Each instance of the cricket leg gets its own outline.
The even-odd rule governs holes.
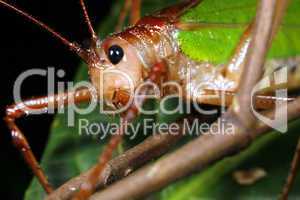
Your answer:
[[[271,71],[263,76],[269,76],[270,84],[267,89],[263,89],[260,93],[261,94],[272,91],[274,92],[277,89],[281,88],[294,89],[299,87],[300,81],[299,73],[300,71],[300,58],[296,57],[288,60],[277,61],[278,65],[271,66]],[[234,82],[237,88],[239,84],[242,73],[244,68],[246,55],[248,50],[251,39],[251,31],[253,26],[251,22],[242,35],[230,59],[229,63],[222,68],[221,72],[226,79]],[[271,75],[279,77],[287,76],[286,83],[277,84],[273,77]],[[283,70],[282,66],[286,66],[287,71]],[[267,69],[264,70],[267,72]]]
[[[132,5],[130,19],[130,24],[132,25],[136,24],[139,20],[141,16],[141,0],[132,0]]]
[[[11,133],[12,141],[15,146],[22,154],[26,162],[33,172],[47,193],[54,191],[50,185],[44,172],[41,168],[31,149],[29,144],[26,138],[15,122],[18,118],[33,114],[37,111],[41,111],[46,114],[48,110],[56,108],[59,106],[68,104],[68,98],[73,96],[74,100],[74,103],[87,102],[92,98],[88,89],[82,89],[75,92],[65,93],[49,96],[37,98],[30,99],[26,101],[12,105],[7,107],[6,111],[6,115],[4,119]]]
[[[206,103],[216,105],[224,105],[224,103],[220,102],[221,100],[225,100],[225,104],[227,106],[231,105],[233,98],[236,94],[236,90],[239,84],[242,72],[244,68],[246,55],[248,50],[251,39],[251,31],[253,26],[251,22],[245,30],[240,39],[234,51],[228,64],[227,64],[219,71],[220,75],[225,79],[234,83],[234,86],[228,91],[221,91],[206,90],[207,94],[202,95],[199,99],[199,103]],[[259,91],[253,98],[254,107],[261,109],[268,109],[276,107],[276,102],[289,102],[295,99],[286,97],[287,98],[273,96],[272,97],[273,93],[277,88],[284,87],[282,84],[278,86],[275,82],[273,77],[269,75],[271,81],[271,85],[267,89],[263,89]],[[288,71],[289,81],[287,81],[286,86],[288,88],[292,88],[299,83],[299,77],[296,76],[293,69]],[[210,93],[219,94],[220,98],[216,98],[210,97]],[[295,69],[298,70],[298,68]]]
[[[124,4],[120,12],[120,13],[117,24],[115,28],[116,33],[117,32],[120,32],[121,31],[123,26],[128,12],[131,6],[132,0],[125,0]]]
[[[226,79],[234,82],[236,86],[238,86],[245,63],[245,60],[249,46],[251,39],[251,31],[253,26],[251,22],[246,29],[242,35],[233,53],[229,62],[223,69],[223,74]]]
[[[130,15],[130,20],[129,18],[130,25],[134,25],[140,18],[141,12],[141,0],[125,0],[124,4],[120,12],[120,14],[118,20],[116,28],[115,26],[115,31],[117,32],[121,31],[128,13],[129,11],[130,10],[131,10]]]
[[[237,45],[233,52],[231,57],[227,63],[221,67],[217,69],[211,67],[202,71],[196,72],[197,73],[204,73],[211,74],[211,78],[203,77],[191,77],[192,80],[187,79],[185,83],[191,83],[199,87],[201,86],[201,92],[197,91],[187,91],[186,98],[195,100],[199,103],[214,105],[222,105],[227,106],[231,103],[239,84],[244,65],[245,65],[245,60],[251,39],[252,23],[247,26],[239,40]],[[202,27],[203,29],[207,25],[195,23],[183,23],[179,22],[176,24],[180,29],[189,30],[198,29]],[[220,24],[209,24],[209,26],[216,27],[223,26]],[[225,98],[226,99],[225,103],[219,102]],[[219,95],[220,93],[222,95],[223,99]],[[192,90],[189,87],[188,90]]]
[[[280,197],[280,200],[286,200],[288,199],[288,195],[292,188],[292,186],[294,182],[297,172],[299,168],[300,156],[300,138],[299,138],[295,153],[294,154],[293,159],[291,165],[291,166],[288,177],[287,176],[286,182],[283,188],[282,193]]]
[[[92,172],[88,178],[88,181],[82,184],[79,191],[73,196],[72,200],[84,200],[88,199],[97,188],[97,184],[98,180],[102,178],[101,176],[104,168],[111,159],[114,151],[122,140],[126,127],[125,123],[130,123],[139,115],[139,110],[137,106],[141,106],[146,100],[145,94],[147,94],[150,88],[145,87],[140,91],[140,95],[144,97],[140,98],[137,98],[135,102],[121,115],[121,122],[126,122],[121,124],[121,125],[116,133],[114,133],[110,140],[108,144],[104,149],[100,156],[97,164]],[[166,76],[166,66],[164,62],[161,62],[154,65],[149,72],[149,76],[148,80],[155,83],[160,84],[162,79]],[[121,91],[117,91],[115,95],[114,103],[117,105],[126,105],[129,98],[128,94]]]
[[[114,151],[122,140],[124,134],[125,128],[124,123],[120,123],[122,124],[116,133],[114,133],[106,147],[105,147],[98,160],[97,164],[91,173],[88,178],[88,181],[84,182],[80,187],[80,190],[76,193],[72,199],[73,200],[84,200],[88,199],[88,197],[92,195],[92,193],[96,190],[97,186],[98,179],[101,179],[101,176],[102,172],[106,165],[111,159]],[[127,110],[125,114],[120,117],[122,117],[122,121],[130,122],[132,120],[131,117],[134,118],[137,116],[137,110],[133,107],[132,107],[128,110]]]

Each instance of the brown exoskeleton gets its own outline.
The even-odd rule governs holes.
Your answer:
[[[205,103],[215,105],[221,105],[220,98],[208,98],[203,94],[213,91],[224,91],[227,105],[231,104],[234,93],[239,83],[244,61],[251,37],[252,24],[246,28],[228,64],[216,69],[209,63],[200,63],[193,60],[181,52],[179,45],[176,39],[178,30],[183,29],[194,29],[195,27],[188,24],[182,24],[177,20],[185,11],[202,1],[189,0],[177,5],[163,10],[153,15],[139,19],[140,0],[127,0],[123,9],[127,10],[130,2],[135,9],[131,16],[131,22],[133,26],[119,33],[114,34],[102,41],[97,36],[92,26],[83,0],[79,0],[91,35],[92,44],[89,49],[83,49],[75,43],[70,42],[52,29],[25,12],[4,1],[0,1],[2,5],[12,10],[45,29],[61,41],[87,63],[90,79],[96,90],[96,97],[87,88],[72,92],[59,94],[49,97],[34,98],[19,104],[9,106],[6,111],[5,120],[10,129],[15,146],[20,149],[26,161],[32,169],[47,193],[51,193],[53,190],[35,158],[25,137],[15,123],[16,119],[30,113],[29,109],[46,109],[50,106],[57,107],[60,101],[64,98],[64,104],[68,104],[68,97],[74,96],[74,103],[88,102],[95,99],[104,101],[113,108],[125,106],[130,99],[132,86],[135,90],[142,82],[149,81],[159,84],[163,81],[169,80],[177,82],[182,86],[184,93],[182,98],[188,101],[194,99],[199,103]],[[95,189],[95,184],[105,165],[110,160],[113,151],[121,140],[124,130],[122,126],[118,134],[114,135],[99,159],[99,163],[91,175],[87,183],[82,184],[81,190],[75,195],[73,199],[86,199]],[[265,109],[274,106],[274,98],[265,95],[256,97],[256,107]],[[130,122],[139,114],[136,104],[132,104],[122,115],[123,119]],[[208,83],[214,87],[205,87],[201,91],[190,93],[191,89],[204,82]],[[130,78],[131,84],[122,75],[105,73],[110,70],[116,70]],[[287,84],[294,85],[300,81],[295,77]],[[122,11],[117,30],[125,17]],[[194,69],[190,77],[185,79],[189,69]],[[141,98],[139,104],[143,103],[146,98]],[[282,101],[292,101],[288,97]],[[147,94],[147,89],[140,91]],[[298,66],[300,61],[296,59]]]

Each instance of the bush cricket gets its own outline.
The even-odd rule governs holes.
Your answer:
[[[251,40],[252,20],[242,23],[238,23],[189,21],[189,10],[201,10],[201,4],[207,4],[207,1],[188,0],[144,17],[140,19],[140,0],[126,0],[117,25],[116,30],[120,31],[127,12],[131,8],[130,22],[132,26],[120,32],[115,33],[103,40],[99,38],[95,32],[88,15],[84,0],[79,0],[87,26],[91,36],[91,45],[89,49],[84,49],[76,43],[71,42],[48,26],[27,13],[4,1],[0,1],[1,5],[15,12],[49,32],[83,60],[87,64],[91,82],[94,87],[93,91],[86,88],[72,92],[58,94],[51,97],[45,97],[30,99],[21,103],[15,104],[7,107],[5,121],[10,129],[14,144],[22,153],[26,161],[48,194],[54,191],[35,158],[25,137],[14,121],[30,113],[27,108],[41,110],[39,109],[57,108],[59,103],[68,104],[69,97],[74,96],[74,103],[88,102],[94,100],[103,101],[114,110],[127,105],[132,95],[131,89],[136,90],[143,82],[150,82],[159,85],[168,81],[174,81],[182,86],[182,98],[186,101],[195,101],[200,104],[222,105],[220,97],[211,98],[210,94],[218,92],[224,93],[226,106],[231,105],[243,71],[244,61]],[[237,29],[242,30],[234,47],[228,50],[230,54],[220,51],[218,56],[210,60],[211,54],[197,53],[193,47],[187,47],[187,34],[211,34],[211,41],[218,40],[218,31],[223,30],[233,30]],[[289,78],[285,85],[290,90],[298,88],[300,80],[299,73],[300,58],[298,57],[300,49],[296,44],[291,57],[287,57],[284,47],[281,51],[273,50],[266,64],[266,75],[274,72],[287,65]],[[101,155],[98,164],[88,182],[83,184],[80,190],[72,199],[86,199],[95,191],[95,184],[105,165],[111,158],[114,150],[121,141],[125,127],[120,127],[119,134],[114,135]],[[278,99],[272,95],[272,91],[261,91],[255,98],[255,106],[259,109],[268,109],[274,107],[276,101],[292,101],[293,98]],[[124,121],[131,122],[139,113],[137,106],[143,104],[146,98],[139,98],[137,104],[130,104],[128,109],[121,115]],[[130,78],[130,84],[124,77],[106,72],[111,70],[116,70]],[[291,34],[290,41],[299,41],[299,36]],[[151,90],[147,87],[141,90],[141,94],[147,94]],[[278,43],[284,39],[279,29]],[[272,85],[270,89],[275,90],[277,85]],[[172,93],[171,89],[162,95]],[[222,56],[228,57],[225,63]],[[196,46],[200,41],[194,41]],[[290,25],[284,23],[282,27]],[[216,36],[212,32],[216,30]],[[221,49],[226,47],[217,47]]]

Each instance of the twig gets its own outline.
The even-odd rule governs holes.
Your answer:
[[[235,129],[235,134],[231,135],[213,134],[207,133],[184,146],[153,164],[142,168],[131,175],[110,186],[104,190],[96,193],[89,200],[120,200],[137,199],[150,193],[160,189],[174,181],[187,175],[196,170],[202,169],[213,162],[231,154],[239,151],[247,146],[256,138],[264,134],[270,128],[263,124],[259,124],[258,128],[246,133],[241,131],[241,129]],[[289,119],[293,119],[300,116],[300,98],[297,98],[295,101],[288,104],[288,109]],[[273,116],[274,111],[272,111],[267,114],[268,117]],[[226,114],[227,119],[231,117],[231,113]],[[286,109],[285,107],[281,109]]]
[[[102,174],[103,179],[99,179],[97,186],[99,188],[127,175],[133,170],[137,168],[150,160],[158,157],[164,153],[175,143],[180,139],[182,135],[180,133],[172,135],[168,134],[157,134],[148,138],[140,144],[130,149],[123,154],[117,157],[110,161],[105,169]],[[45,200],[66,200],[71,198],[79,188],[82,183],[85,182],[89,175],[93,170],[93,166],[92,168],[78,176],[70,180],[64,184],[48,196]]]
[[[268,49],[271,43],[273,36],[277,30],[286,7],[287,3],[285,0],[261,0],[259,4],[252,36],[247,55],[244,68],[239,86],[237,99],[237,103],[233,107],[239,119],[244,127],[247,128],[251,127],[255,121],[251,108],[252,89],[255,85],[260,79],[263,73],[263,67]]]
[[[281,195],[279,199],[282,200],[287,200],[291,189],[296,177],[297,172],[299,168],[300,156],[300,138],[298,139],[298,143],[296,147],[296,148],[292,161],[290,171],[287,178],[286,183],[284,187]]]

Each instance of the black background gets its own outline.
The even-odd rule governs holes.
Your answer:
[[[66,70],[66,77],[58,81],[71,81],[74,74],[80,61],[78,57],[71,52],[63,45],[49,34],[22,17],[0,5],[0,69],[1,91],[0,106],[1,110],[0,131],[0,193],[1,199],[22,199],[24,192],[28,186],[32,177],[32,173],[25,164],[20,154],[11,143],[11,138],[9,132],[2,119],[4,115],[5,106],[13,103],[13,99],[12,95],[14,82],[19,75],[27,69],[36,68],[46,69],[50,66]],[[76,41],[81,43],[87,39],[89,35],[80,10],[79,1],[64,0],[22,1],[10,0],[10,2],[27,11],[49,25],[72,41]],[[17,122],[27,137],[36,156],[40,159],[47,139],[50,124],[53,116],[42,115],[42,116],[25,117]],[[27,79],[22,89],[22,97],[27,98],[45,95],[47,91],[46,79],[44,76]],[[110,4],[110,0],[97,0],[95,1],[86,1],[92,20],[94,24],[98,23],[103,17],[109,13]]]

